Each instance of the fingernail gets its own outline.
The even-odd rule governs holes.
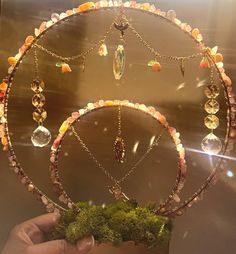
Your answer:
[[[87,238],[85,238],[77,242],[77,244],[76,244],[78,252],[82,254],[82,253],[86,253],[87,252],[93,247],[94,247],[95,241],[93,236]]]

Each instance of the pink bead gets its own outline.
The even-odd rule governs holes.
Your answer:
[[[71,118],[78,119],[80,115],[79,112],[74,112],[70,115],[73,117]]]
[[[160,123],[164,125],[166,124],[166,119],[162,114],[159,119]]]
[[[150,106],[151,107],[148,107],[149,112],[154,113],[156,111],[154,107]]]
[[[60,138],[56,138],[54,142],[53,143],[53,148],[56,149],[59,147],[61,140]]]
[[[6,92],[1,91],[0,94],[0,98],[4,98],[6,94],[4,93]]]
[[[42,33],[46,28],[47,22],[42,22],[39,28],[40,33]]]
[[[224,81],[227,86],[231,86],[232,84],[232,80],[226,75],[225,74]]]
[[[170,127],[169,130],[169,132],[172,136],[176,134],[176,129],[172,127]]]
[[[25,45],[21,45],[23,46],[19,49],[19,53],[22,54],[23,54],[28,47],[28,46],[24,44]]]

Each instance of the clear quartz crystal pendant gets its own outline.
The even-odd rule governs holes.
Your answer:
[[[124,46],[120,44],[117,48],[114,55],[113,64],[113,70],[114,76],[116,80],[120,80],[124,73],[125,67],[125,51]]]
[[[212,155],[216,155],[219,154],[222,148],[222,144],[220,139],[215,135],[212,133],[210,133],[203,139],[201,144],[202,150],[208,154]]]
[[[49,144],[49,143],[51,139],[51,135],[50,131],[46,128],[43,126],[41,125],[35,129],[31,136],[31,140],[34,146],[37,147],[43,147]]]

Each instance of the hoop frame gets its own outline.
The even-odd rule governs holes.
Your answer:
[[[30,42],[23,44],[18,53],[18,59],[15,65],[10,67],[8,71],[8,75],[3,80],[7,85],[5,96],[0,99],[0,104],[4,102],[4,114],[1,118],[1,124],[4,128],[4,136],[2,137],[3,149],[8,152],[8,156],[11,168],[12,166],[15,173],[19,176],[20,180],[27,188],[31,192],[35,193],[47,208],[48,211],[52,211],[56,208],[57,209],[63,210],[63,208],[59,206],[50,199],[40,190],[35,186],[26,174],[18,161],[13,148],[9,134],[7,119],[8,103],[11,88],[13,84],[14,76],[19,66],[23,59],[38,40],[39,40],[49,31],[55,26],[78,15],[83,15],[86,13],[102,10],[116,9],[120,7],[118,3],[114,5],[112,1],[109,2],[105,1],[100,1],[96,3],[90,2],[81,5],[77,8],[70,10],[63,14],[62,18],[48,27],[41,25],[39,29],[36,29],[36,36],[31,38]],[[137,11],[150,15],[152,15],[170,23],[185,33],[196,43],[199,49],[207,55],[218,74],[221,84],[223,88],[227,107],[228,107],[227,114],[227,127],[224,146],[222,150],[223,155],[228,154],[232,148],[235,136],[236,136],[236,102],[234,94],[232,92],[232,83],[230,79],[226,74],[224,69],[218,66],[215,62],[207,47],[204,45],[202,37],[195,38],[191,32],[194,30],[187,24],[182,22],[176,18],[171,19],[167,17],[165,12],[148,3],[140,4],[133,1],[123,3],[123,7],[130,10]],[[201,187],[188,199],[178,207],[176,207],[166,215],[170,216],[181,215],[184,208],[189,207],[192,202],[196,201],[201,194],[214,182],[217,176],[222,170],[227,160],[221,158],[212,172]],[[26,39],[30,37],[29,35]]]
[[[70,209],[76,206],[62,186],[59,175],[58,162],[59,153],[62,142],[70,128],[73,125],[82,117],[83,117],[89,113],[95,111],[99,109],[110,107],[116,107],[120,106],[129,108],[137,110],[143,112],[147,114],[157,121],[162,127],[166,129],[176,147],[178,158],[178,168],[176,180],[173,188],[170,193],[171,193],[165,201],[160,204],[157,210],[157,213],[162,213],[167,211],[166,207],[169,207],[174,200],[175,196],[179,194],[183,188],[186,177],[187,171],[187,167],[185,159],[185,151],[182,144],[181,145],[180,134],[172,127],[170,127],[165,117],[158,111],[153,107],[146,107],[144,104],[132,103],[126,100],[125,101],[113,100],[109,100],[105,101],[101,100],[99,102],[89,103],[85,108],[81,109],[77,112],[72,113],[71,117],[64,121],[60,128],[59,133],[56,139],[55,139],[51,148],[50,169],[51,179],[53,183],[55,193],[58,197],[60,201],[67,205]]]

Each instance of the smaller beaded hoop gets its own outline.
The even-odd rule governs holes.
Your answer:
[[[55,193],[61,202],[67,205],[69,209],[75,208],[75,204],[68,195],[64,189],[60,180],[58,166],[58,161],[59,151],[63,140],[70,127],[83,116],[95,110],[108,107],[116,107],[121,106],[131,108],[145,113],[149,115],[156,120],[164,127],[174,143],[175,144],[178,156],[178,168],[176,180],[173,188],[171,193],[165,201],[161,203],[156,211],[157,214],[161,214],[167,212],[170,205],[173,201],[180,202],[179,196],[178,195],[184,187],[184,183],[186,178],[187,168],[185,158],[185,151],[182,144],[181,145],[180,135],[174,127],[170,127],[165,117],[160,112],[156,111],[154,107],[148,107],[143,104],[132,103],[126,100],[122,101],[116,100],[109,100],[105,101],[101,100],[98,102],[92,103],[88,103],[85,108],[81,109],[77,112],[72,113],[72,115],[64,121],[59,130],[59,133],[56,139],[55,139],[51,148],[50,165],[50,170],[51,178],[53,185],[53,189]]]

